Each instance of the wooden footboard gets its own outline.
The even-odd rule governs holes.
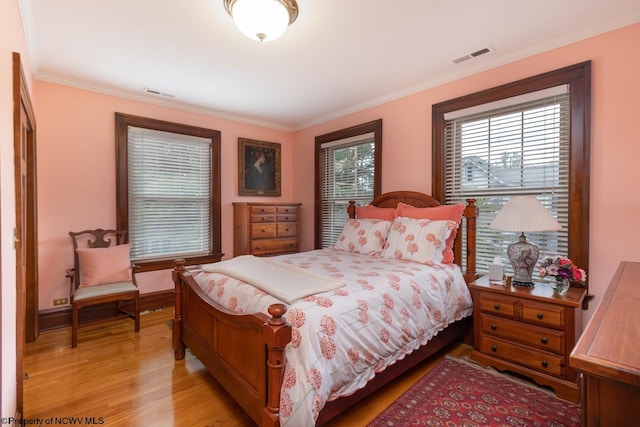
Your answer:
[[[282,318],[287,308],[282,304],[275,304],[269,307],[270,317],[261,313],[246,315],[238,315],[211,301],[197,285],[192,275],[195,270],[185,268],[183,260],[177,260],[173,275],[175,286],[175,312],[173,322],[173,345],[176,361],[185,357],[185,346],[189,349],[257,424],[263,426],[278,426],[280,393],[285,364],[285,348],[291,339],[291,326]]]
[[[175,286],[175,314],[173,322],[173,346],[176,360],[184,359],[186,346],[201,361],[216,379],[258,425],[266,427],[279,426],[279,410],[280,394],[285,365],[285,347],[291,340],[292,328],[283,318],[287,308],[281,304],[275,304],[269,307],[269,316],[259,313],[247,315],[238,315],[209,299],[198,286],[193,277],[197,269],[186,268],[183,260],[177,260],[173,275]],[[378,375],[363,389],[354,395],[331,402],[320,412],[319,423],[326,421],[342,411],[453,341],[463,339],[470,329],[470,318],[457,322],[438,334],[430,343],[396,363],[386,371]],[[476,238],[475,222],[478,212],[471,198],[464,212],[465,219],[466,250],[465,279],[468,283],[476,278],[475,250]],[[437,206],[438,202],[428,196],[414,192],[392,192],[377,198],[373,203],[382,206],[395,206],[398,201],[404,201],[418,207]],[[457,238],[454,248],[456,263],[461,261],[463,253],[461,239]]]

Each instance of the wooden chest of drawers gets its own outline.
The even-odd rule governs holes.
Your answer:
[[[300,203],[282,204],[256,203],[233,203],[234,211],[234,256],[245,255],[249,254],[259,256],[273,255],[297,252],[299,251],[299,229]]]
[[[529,377],[539,384],[551,387],[560,397],[575,402],[579,400],[576,373],[569,365],[569,355],[580,334],[581,328],[581,307],[586,291],[572,287],[565,296],[555,295],[550,286],[540,283],[531,288],[489,284],[488,277],[483,277],[470,284],[474,305],[474,349],[471,358],[485,365],[490,365],[500,370],[507,370]]]

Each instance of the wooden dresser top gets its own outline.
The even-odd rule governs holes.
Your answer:
[[[640,263],[634,262],[622,262],[614,275],[602,301],[591,319],[573,351],[570,358],[571,366],[581,371],[608,378],[614,378],[618,381],[635,386],[640,386]]]

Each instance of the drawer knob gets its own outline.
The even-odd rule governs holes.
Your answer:
[[[542,367],[547,368],[548,366],[548,362],[545,360],[544,359],[541,363]]]
[[[541,340],[542,344],[546,344],[548,343],[548,339],[546,337],[542,337]]]
[[[537,312],[537,318],[539,319],[543,319],[543,313],[539,312],[538,314]]]
[[[262,234],[263,233],[266,233],[266,229],[262,228],[264,229],[261,229]]]
[[[263,249],[259,246],[256,246],[257,251],[258,250]]]
[[[495,304],[494,307],[495,310],[499,310],[500,309],[500,305],[499,304]]]
[[[266,217],[262,217],[261,220],[264,221],[266,220]]]
[[[291,230],[288,228],[287,228],[284,230],[288,232]]]
[[[497,346],[493,345],[492,344],[491,349],[494,353],[495,352],[497,351]]]
[[[286,218],[285,216],[285,220],[289,220],[289,219],[288,215]]]
[[[493,331],[497,330],[497,325],[493,324],[490,326]]]

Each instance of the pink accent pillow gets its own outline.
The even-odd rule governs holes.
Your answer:
[[[77,249],[80,267],[79,287],[93,286],[103,284],[132,281],[130,254],[130,244],[123,244],[104,248],[97,248]]]
[[[348,219],[334,247],[334,248],[347,251],[370,255],[375,255],[380,253],[386,240],[392,222],[376,219]]]
[[[400,259],[422,263],[442,263],[444,254],[446,247],[446,240],[456,227],[456,222],[447,220],[438,220],[434,221],[426,219],[417,219],[402,217],[398,217],[393,222],[381,255],[383,257]]]
[[[404,217],[421,219],[440,220],[448,220],[456,222],[456,226],[447,239],[444,255],[443,263],[452,263],[454,260],[453,246],[457,231],[461,222],[465,206],[464,204],[444,205],[433,207],[421,208],[417,208],[407,204],[400,202],[397,207],[396,212],[396,217]]]
[[[361,219],[379,219],[389,221],[393,221],[395,218],[396,208],[382,208],[371,205],[365,206],[356,206],[356,218]]]

